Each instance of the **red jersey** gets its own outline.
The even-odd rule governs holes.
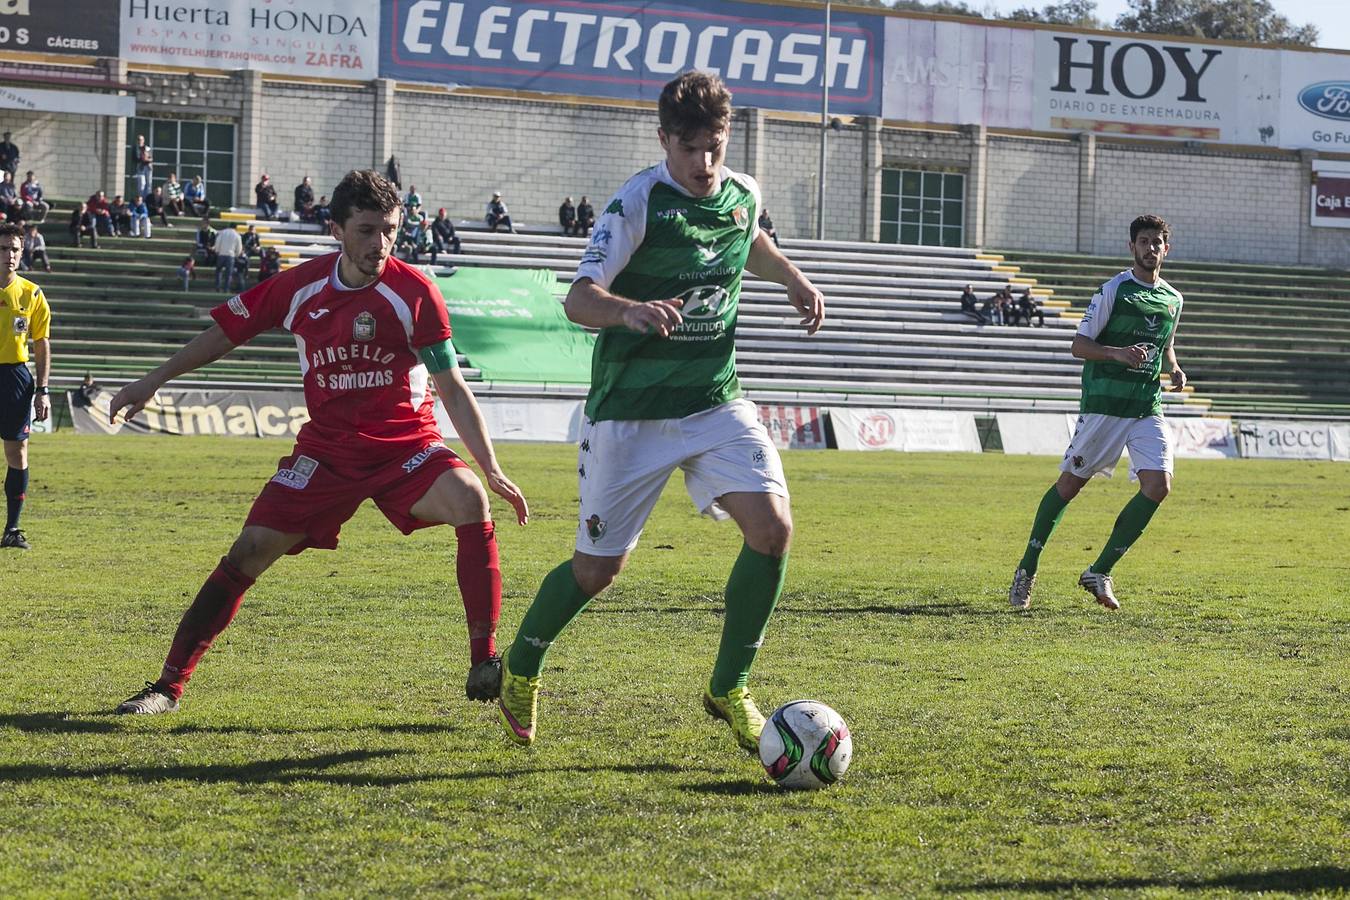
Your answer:
[[[452,336],[447,310],[440,290],[419,271],[391,256],[380,278],[363,288],[347,288],[337,276],[340,253],[332,253],[303,263],[262,282],[213,309],[210,314],[233,343],[240,344],[273,327],[282,327],[295,337],[310,420],[300,431],[296,443],[320,459],[342,464],[366,465],[413,453],[441,438],[433,416],[433,398],[428,389],[428,373],[417,352]]]

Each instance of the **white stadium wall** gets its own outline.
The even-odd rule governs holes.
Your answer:
[[[81,115],[44,113],[26,110],[7,110],[0,111],[1,131],[11,131],[21,154],[15,181],[23,181],[27,169],[35,171],[48,197],[86,197],[99,188],[89,174],[103,171],[105,167],[107,142],[100,133],[105,127],[103,120]]]
[[[242,154],[236,178],[236,194],[240,203],[251,206],[254,200],[253,186],[264,171],[268,173],[277,190],[281,209],[290,210],[293,199],[292,190],[306,174],[311,176],[317,196],[331,193],[334,186],[349,169],[370,166],[374,156],[374,95],[368,86],[339,86],[268,82],[263,81],[260,109],[260,152],[256,171],[246,169]]]
[[[1059,252],[1073,252],[1077,249],[1078,225],[1080,148],[1077,141],[996,137],[990,140],[985,205],[985,243],[992,247],[1031,249]]]

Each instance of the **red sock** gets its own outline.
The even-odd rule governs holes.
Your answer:
[[[458,543],[457,556],[457,577],[465,609],[470,642],[471,663],[476,664],[496,653],[495,634],[500,615],[502,582],[494,526],[491,521],[456,526],[455,530]]]
[[[216,638],[229,624],[237,612],[245,593],[254,581],[236,568],[226,558],[222,558],[215,570],[209,576],[180,622],[157,685],[176,699],[180,697],[198,662]]]

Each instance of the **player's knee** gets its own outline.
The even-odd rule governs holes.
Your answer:
[[[1164,479],[1159,481],[1155,481],[1148,484],[1141,484],[1141,492],[1150,500],[1156,503],[1162,503],[1171,493],[1170,480]]]
[[[754,534],[747,536],[746,542],[755,550],[768,556],[781,557],[786,554],[790,545],[793,531],[793,524],[789,517],[776,517],[757,528]]]
[[[609,587],[623,568],[625,557],[596,557],[577,553],[573,560],[572,572],[578,586],[587,596],[594,597]]]

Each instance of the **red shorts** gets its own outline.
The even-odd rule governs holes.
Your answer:
[[[308,548],[336,549],[341,527],[367,498],[373,499],[386,518],[404,534],[440,523],[415,519],[409,509],[421,499],[440,475],[454,468],[467,468],[467,464],[444,444],[431,443],[405,460],[368,467],[334,467],[302,452],[298,446],[290,456],[280,459],[277,472],[255,500],[244,525],[265,527],[285,533],[302,533],[306,537],[287,552],[297,554]]]

